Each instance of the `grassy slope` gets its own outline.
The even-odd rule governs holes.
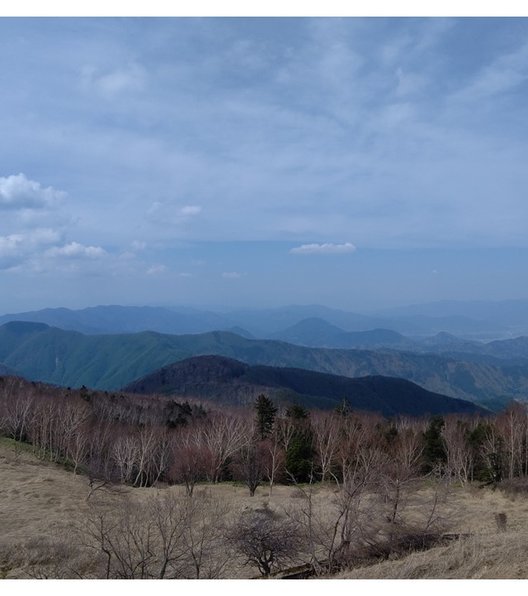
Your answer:
[[[0,519],[2,523],[2,533],[0,537],[0,578],[15,578],[26,577],[40,567],[53,577],[54,563],[65,561],[68,567],[81,570],[90,564],[90,558],[76,556],[68,541],[68,526],[86,515],[89,505],[86,498],[90,491],[87,478],[73,474],[54,464],[46,463],[35,458],[28,449],[16,449],[12,441],[0,438]],[[528,501],[527,497],[507,498],[500,491],[463,489],[456,488],[450,497],[453,532],[472,533],[474,537],[428,551],[411,554],[398,560],[388,561],[339,574],[337,578],[374,578],[378,579],[415,578],[528,578],[528,552],[526,545],[528,538]],[[266,505],[278,511],[299,506],[300,501],[295,486],[275,486],[271,499],[266,487],[259,487],[255,497],[249,497],[245,487],[223,484],[208,487],[211,491],[231,504],[235,513],[248,508],[260,508]],[[157,489],[132,489],[128,487],[118,487],[118,491],[99,490],[94,498],[109,500],[126,497],[147,501]],[[335,495],[329,487],[317,486],[315,492],[315,507],[324,507]],[[228,578],[254,577],[255,571],[243,565],[234,565],[228,572]],[[498,534],[494,519],[494,512],[505,512],[508,519],[507,531]]]

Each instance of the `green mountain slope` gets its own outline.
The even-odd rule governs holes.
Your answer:
[[[150,332],[125,335],[85,335],[32,323],[14,322],[0,326],[0,361],[28,378],[76,388],[82,385],[103,389],[117,389],[165,365],[197,355],[221,355],[252,364],[300,368],[350,377],[373,375],[400,377],[414,382],[431,391],[458,398],[478,402],[486,406],[499,407],[513,398],[522,399],[528,394],[528,367],[524,365],[509,366],[459,360],[437,355],[400,352],[385,352],[313,348],[301,347],[278,341],[247,339],[228,332],[214,332],[197,335],[166,335]]]

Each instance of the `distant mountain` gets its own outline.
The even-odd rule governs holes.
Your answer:
[[[485,412],[481,408],[470,402],[451,398],[427,391],[413,383],[402,379],[379,376],[368,376],[354,379],[294,368],[284,368],[265,366],[253,366],[231,359],[219,356],[199,356],[166,366],[124,387],[122,391],[145,394],[160,394],[199,398],[227,404],[251,404],[260,393],[264,392],[277,401],[295,403],[308,407],[335,408],[346,398],[350,406],[354,409],[379,412],[386,416]]]
[[[445,332],[462,336],[466,338],[477,339],[495,338],[504,334],[505,330],[494,321],[484,321],[464,316],[441,316],[435,317],[419,315],[402,317],[392,317],[393,324],[398,326],[403,329],[403,333],[413,334],[408,329],[412,327],[422,330],[416,334],[423,336]]]
[[[13,322],[0,326],[0,362],[18,371],[27,378],[72,387],[87,386],[102,389],[117,389],[163,366],[197,355],[221,355],[252,364],[300,368],[350,377],[377,375],[405,378],[420,385],[430,391],[479,403],[487,407],[499,408],[511,399],[525,399],[528,394],[528,364],[493,363],[472,361],[440,355],[390,351],[328,349],[303,347],[273,340],[250,340],[231,333],[221,332],[187,335],[170,335],[147,332],[125,335],[88,335],[59,329],[36,323]]]
[[[518,337],[514,339],[495,341],[490,342],[484,345],[483,350],[484,353],[497,358],[510,359],[528,359],[528,337]]]
[[[511,364],[528,364],[522,360],[528,359],[528,337],[522,337],[506,340],[497,340],[487,343],[464,339],[446,332],[440,332],[433,336],[410,338],[389,329],[374,329],[366,331],[347,332],[319,318],[310,318],[301,321],[295,325],[275,334],[271,338],[301,346],[345,349],[392,350],[411,352],[440,354],[462,360],[467,359],[476,362],[502,364],[496,360],[507,360]]]
[[[330,346],[334,347],[334,342],[336,337],[345,333],[343,329],[331,324],[325,320],[317,317],[311,317],[302,320],[287,328],[270,335],[269,338],[299,345],[325,347]]]
[[[401,350],[412,350],[415,345],[413,342],[399,333],[388,329],[373,329],[368,331],[346,332],[334,337],[333,344],[331,347],[349,349],[370,349],[387,348]]]
[[[429,351],[433,352],[460,356],[461,355],[471,355],[483,361],[500,360],[506,360],[512,363],[528,360],[528,337],[523,336],[512,339],[500,340],[495,340],[487,343],[465,340],[446,333],[439,333],[438,335],[428,338],[424,338],[414,345],[414,350],[419,351]]]
[[[528,334],[528,299],[519,299],[517,300],[487,301],[482,300],[474,301],[456,301],[450,300],[433,302],[424,304],[418,304],[382,310],[372,315],[383,317],[402,319],[410,319],[419,323],[422,317],[437,319],[443,317],[457,317],[479,321],[481,326],[481,333],[488,329],[500,330],[503,335],[508,334],[517,335]],[[460,335],[460,331],[452,331]],[[450,331],[445,328],[443,330]]]
[[[13,321],[41,322],[55,327],[89,334],[128,333],[144,331],[153,331],[178,334],[187,333],[198,333],[221,330],[243,329],[245,334],[261,337],[268,337],[307,318],[323,318],[337,325],[341,324],[344,330],[365,330],[383,326],[388,321],[375,317],[365,316],[320,306],[292,306],[269,309],[247,309],[237,310],[227,313],[219,313],[182,307],[175,308],[123,306],[113,305],[92,307],[79,310],[72,310],[65,308],[46,309],[38,311],[0,315],[0,324]]]
[[[261,337],[270,337],[307,319],[318,319],[346,331],[363,331],[378,327],[391,327],[391,322],[386,318],[359,314],[318,305],[292,305],[288,306],[269,309],[241,309],[232,311],[228,313],[229,318],[236,321],[238,325],[250,330],[255,335]]]
[[[402,349],[410,349],[414,346],[413,342],[397,332],[387,329],[374,329],[363,331],[346,332],[342,329],[319,318],[308,318],[280,332],[274,334],[271,338],[299,345],[314,347],[325,347],[350,349],[361,348],[373,348],[386,347]]]
[[[441,332],[447,332],[474,339],[494,339],[506,336],[510,333],[510,327],[498,324],[496,320],[479,320],[463,315],[430,316],[418,312],[412,315],[404,311],[381,316],[364,315],[316,305],[295,305],[270,309],[240,309],[225,313],[221,313],[184,307],[170,308],[139,306],[124,306],[112,305],[73,310],[64,308],[46,309],[38,311],[10,314],[0,316],[0,324],[17,320],[43,323],[60,328],[90,334],[110,334],[150,331],[173,334],[198,333],[221,330],[244,329],[242,334],[262,338],[274,338],[306,320],[318,319],[345,332],[358,332],[385,329],[403,334],[423,337]]]
[[[238,335],[247,339],[256,339],[254,335],[245,329],[241,327],[237,326],[233,326],[233,327],[226,329],[225,330],[225,331]]]
[[[58,308],[0,316],[0,325],[7,322],[14,321],[40,322],[58,328],[89,334],[105,334],[134,333],[142,331],[154,331],[173,334],[198,333],[219,329],[226,329],[234,325],[233,321],[221,315],[207,311],[197,311],[190,309],[184,309],[179,311],[158,307],[108,306],[98,306],[79,310],[72,310],[64,308]]]
[[[516,299],[514,300],[491,301],[481,300],[465,301],[447,300],[389,308],[377,311],[376,316],[413,316],[417,315],[433,317],[463,316],[483,320],[487,320],[497,317],[511,321],[528,320],[528,299]]]

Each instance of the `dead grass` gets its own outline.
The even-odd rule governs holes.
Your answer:
[[[528,553],[526,548],[528,533],[507,532],[500,534],[483,534],[457,540],[448,546],[438,547],[422,552],[415,552],[397,561],[386,561],[373,565],[344,572],[333,577],[337,579],[528,579]]]
[[[519,497],[511,497],[497,490],[474,488],[467,489],[458,488],[451,493],[450,500],[456,516],[453,532],[468,536],[457,539],[445,546],[439,546],[423,552],[414,552],[399,560],[390,560],[340,573],[335,578],[352,579],[528,579],[528,499]],[[495,513],[506,513],[506,531],[500,531],[497,525]]]
[[[92,500],[110,504],[124,497],[146,503],[159,489],[119,487],[96,491],[87,502],[90,490],[87,478],[67,471],[60,466],[40,461],[30,451],[4,439],[0,439],[0,578],[41,577],[74,577],[90,567],[90,560],[73,544],[70,531],[72,525],[87,516]],[[421,552],[415,552],[397,560],[390,560],[340,573],[335,578],[409,579],[416,578],[472,578],[487,579],[528,578],[528,499],[521,494],[508,494],[488,489],[454,488],[449,497],[452,531],[471,536]],[[260,487],[252,499],[243,485],[227,484],[206,487],[214,496],[229,503],[233,519],[246,510],[267,507],[280,512],[300,507],[302,503],[297,487],[275,486],[270,497],[268,487]],[[324,512],[335,495],[335,487],[318,485],[314,489],[314,503],[319,513]],[[237,578],[255,577],[255,571],[234,560],[226,570],[226,577]],[[506,531],[498,531],[495,513],[506,513]],[[426,487],[420,490],[425,497],[430,488]],[[179,486],[161,490],[180,491]],[[418,497],[416,515],[420,514]]]

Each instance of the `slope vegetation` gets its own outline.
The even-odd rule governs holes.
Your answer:
[[[221,355],[252,364],[301,368],[349,377],[372,375],[399,377],[412,381],[431,391],[479,403],[485,406],[500,407],[513,398],[523,399],[528,393],[528,366],[519,364],[514,366],[474,362],[437,355],[412,353],[330,349],[301,347],[278,341],[247,339],[231,333],[223,332],[176,336],[147,332],[124,335],[87,335],[28,322],[11,322],[0,327],[0,361],[29,379],[45,381],[64,386],[78,387],[82,385],[102,389],[117,389],[166,365],[197,355]]]
[[[216,356],[202,356],[192,358],[167,366],[125,387],[124,391],[144,394],[153,393],[173,394],[216,401],[224,403],[250,404],[262,390],[279,400],[297,403],[306,407],[335,408],[345,398],[351,408],[377,412],[387,416],[399,414],[412,415],[459,413],[474,413],[482,410],[470,402],[455,399],[427,391],[413,383],[402,379],[378,376],[369,376],[355,379],[299,369],[264,366],[251,366],[232,359]]]

